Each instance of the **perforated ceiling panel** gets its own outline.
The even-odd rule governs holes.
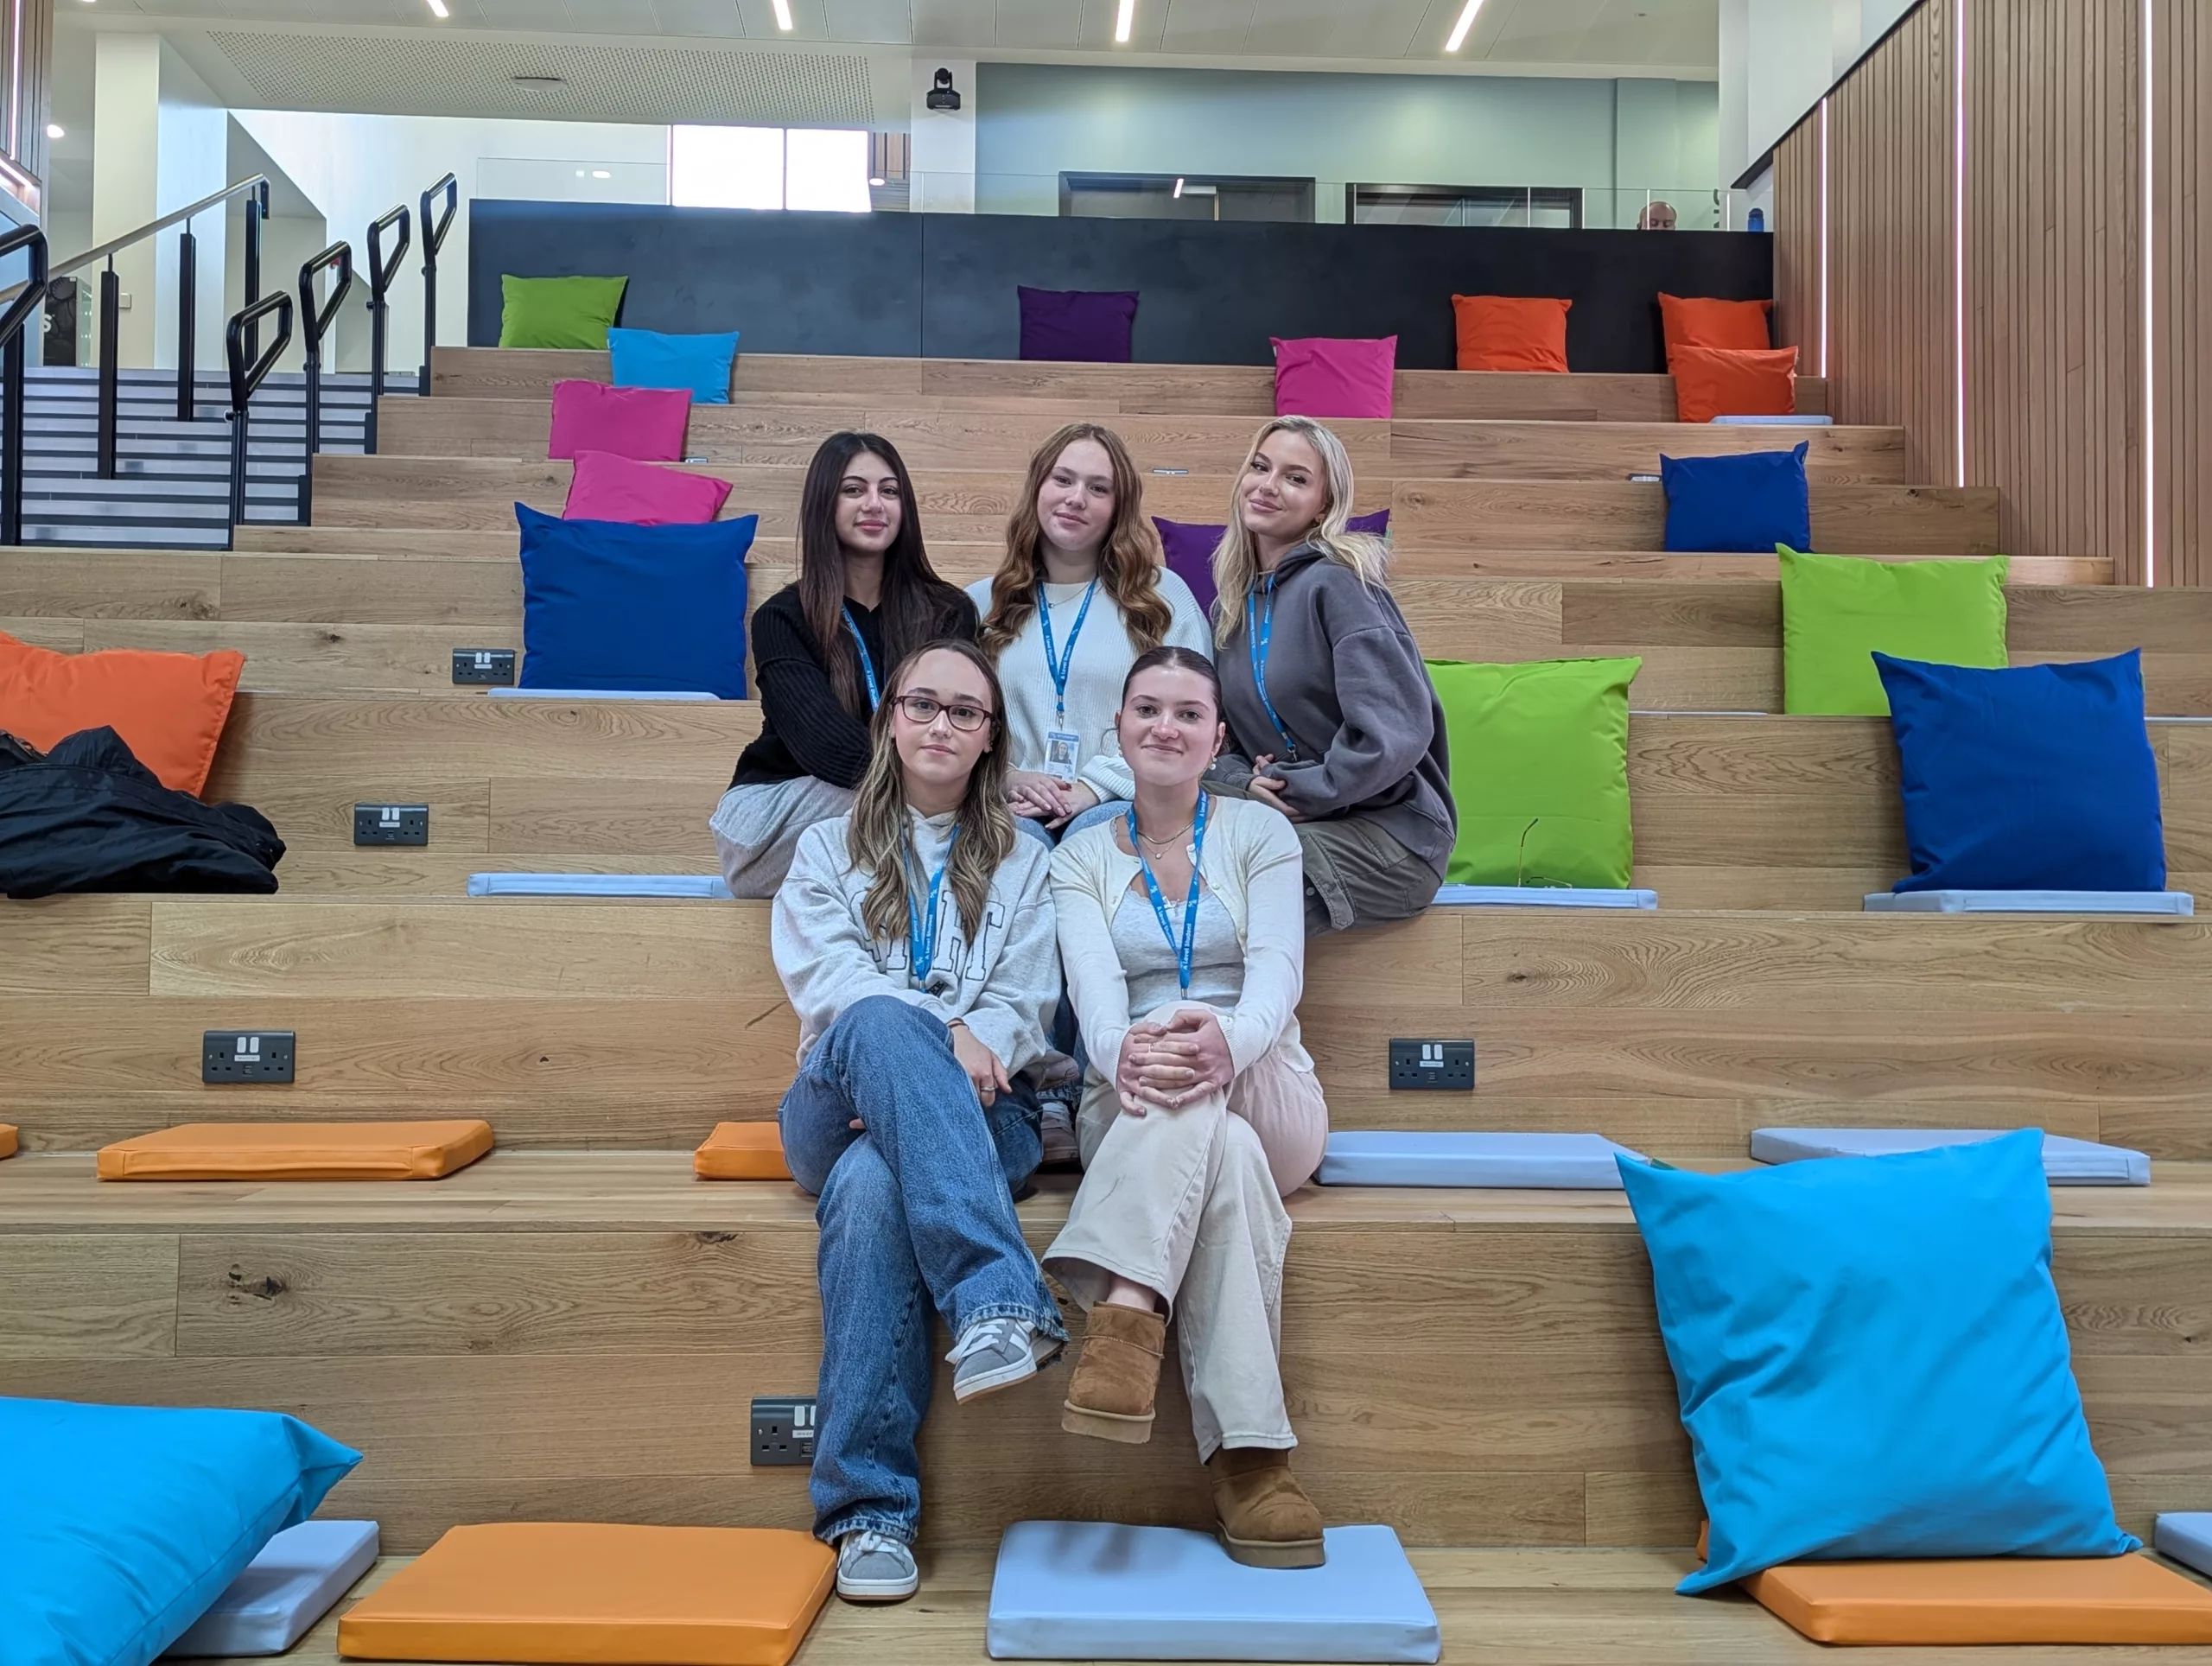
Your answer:
[[[465,35],[313,35],[213,30],[207,36],[261,100],[274,108],[604,120],[868,127],[877,123],[868,60],[858,54],[625,47],[505,41]],[[517,82],[517,75],[559,77],[557,84]]]

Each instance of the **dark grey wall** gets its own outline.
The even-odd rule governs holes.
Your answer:
[[[470,203],[469,342],[487,347],[499,340],[501,276],[629,275],[621,323],[670,332],[740,329],[746,352],[1014,359],[1018,350],[1017,288],[1139,289],[1134,356],[1144,362],[1270,364],[1269,335],[1398,336],[1401,368],[1450,368],[1453,362],[1452,292],[1569,296],[1568,359],[1576,371],[1649,372],[1663,370],[1656,293],[1753,299],[1771,295],[1771,238],[1762,234],[1211,223],[952,214],[821,214],[477,200]]]

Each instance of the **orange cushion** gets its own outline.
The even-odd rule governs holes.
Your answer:
[[[1733,301],[1699,297],[1680,297],[1662,293],[1659,295],[1665,344],[1669,360],[1681,347],[1690,347],[1764,350],[1772,348],[1768,319],[1773,304],[1770,300]]]
[[[1795,413],[1794,379],[1799,349],[1793,347],[1762,350],[1685,347],[1675,351],[1670,360],[1680,422],[1707,424],[1715,416],[1789,415]]]
[[[435,1122],[255,1123],[206,1123],[181,1125],[109,1145],[98,1152],[97,1172],[101,1180],[423,1180],[441,1178],[469,1165],[493,1148],[493,1134],[487,1122],[472,1119]]]
[[[1463,371],[1567,372],[1566,320],[1573,301],[1560,298],[1455,295],[1452,297],[1457,333],[1457,368]]]
[[[353,1608],[339,1623],[338,1652],[346,1656],[391,1660],[576,1663],[580,1666],[785,1666],[797,1650],[835,1581],[835,1553],[808,1533],[783,1529],[537,1523],[458,1526]]]
[[[695,1172],[700,1178],[712,1180],[788,1180],[791,1177],[784,1156],[779,1124],[774,1122],[726,1122],[718,1123],[704,1143],[695,1152]]]
[[[2212,1644],[2212,1593],[2139,1554],[2099,1559],[2010,1558],[1981,1560],[1791,1563],[1751,1576],[1740,1583],[1755,1599],[1807,1637],[1824,1643],[1888,1645]]]
[[[17,1127],[0,1122],[0,1160],[16,1154],[19,1146],[19,1137]]]
[[[0,728],[44,751],[71,733],[104,726],[113,728],[135,754],[166,786],[198,795],[205,786],[245,660],[241,652],[220,649],[204,655],[120,649],[71,655],[26,644],[0,632]]]

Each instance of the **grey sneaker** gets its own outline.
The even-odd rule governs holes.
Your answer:
[[[1040,1103],[1041,1167],[1054,1168],[1074,1167],[1079,1163],[1079,1147],[1070,1106],[1065,1102],[1045,1097]]]
[[[977,1320],[967,1327],[946,1358],[956,1368],[953,1387],[956,1401],[963,1402],[1014,1385],[1034,1375],[1039,1369],[1058,1357],[1065,1345],[1060,1339],[1044,1336],[1027,1321],[1012,1316]]]
[[[915,1595],[918,1583],[916,1561],[909,1546],[881,1533],[864,1529],[844,1535],[838,1543],[836,1594],[850,1602],[895,1602]]]

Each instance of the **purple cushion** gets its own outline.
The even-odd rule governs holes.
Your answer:
[[[690,391],[620,387],[590,381],[573,379],[555,382],[552,392],[549,459],[571,459],[586,451],[609,453],[639,461],[682,461],[692,396]]]
[[[1139,299],[1138,292],[1056,291],[1018,286],[1020,316],[1020,357],[1021,360],[1130,363],[1132,326]]]
[[[612,454],[586,450],[576,456],[571,486],[563,513],[563,519],[621,522],[645,525],[702,524],[715,520],[733,488],[731,481],[637,461]]]
[[[1225,531],[1224,525],[1179,523],[1159,517],[1151,518],[1161,540],[1166,567],[1186,582],[1203,612],[1210,616],[1217,594],[1211,566],[1212,554]],[[1347,518],[1347,531],[1386,537],[1390,513],[1388,508]]]
[[[1392,416],[1396,335],[1379,339],[1270,338],[1276,357],[1276,415],[1325,418],[1389,418]]]

